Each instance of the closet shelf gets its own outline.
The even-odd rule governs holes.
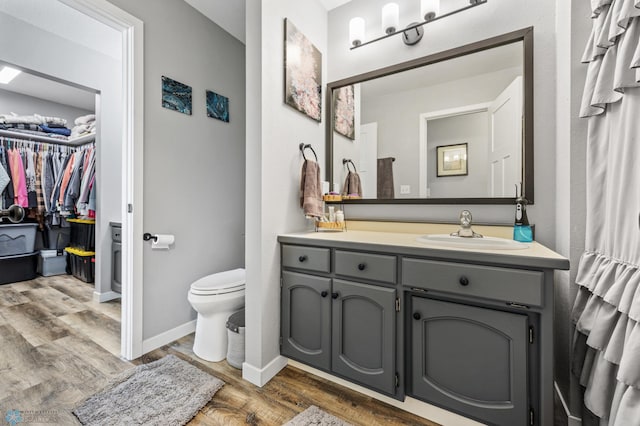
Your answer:
[[[96,136],[94,133],[70,140],[65,140],[43,136],[0,129],[0,136],[10,138],[39,142],[48,143],[71,146],[80,146],[94,141]]]

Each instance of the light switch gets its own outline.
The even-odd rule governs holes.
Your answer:
[[[410,185],[400,185],[400,194],[411,194]]]

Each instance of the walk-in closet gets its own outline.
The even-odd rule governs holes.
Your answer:
[[[31,348],[64,340],[74,340],[73,344],[99,345],[116,356],[120,354],[120,313],[119,241],[112,244],[116,254],[108,253],[96,242],[96,221],[102,213],[97,198],[101,185],[96,172],[100,147],[99,119],[96,115],[96,107],[99,103],[99,94],[28,74],[24,78],[30,87],[37,85],[43,97],[34,96],[19,85],[0,90],[0,325],[7,328],[7,335],[26,341]],[[101,268],[109,272],[107,281],[96,275],[96,259],[109,262]],[[119,235],[119,222],[113,221],[109,234]]]

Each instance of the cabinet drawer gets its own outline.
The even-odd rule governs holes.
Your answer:
[[[282,265],[285,267],[294,268],[312,271],[325,272],[330,272],[330,249],[300,246],[284,245],[282,247]]]
[[[511,269],[507,268],[473,265],[418,259],[404,258],[402,262],[402,285],[430,290],[434,290],[469,296],[476,296],[491,299],[528,305],[543,306],[543,272]]]
[[[394,283],[396,282],[396,257],[394,256],[336,250],[335,253],[335,270],[336,274],[350,277]]]

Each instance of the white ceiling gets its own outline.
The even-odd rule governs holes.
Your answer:
[[[22,21],[27,25],[33,26],[90,49],[94,50],[118,60],[121,58],[122,40],[119,32],[83,14],[59,1],[25,0],[0,0],[0,12]],[[35,70],[22,70],[24,71],[8,84],[0,84],[0,89],[14,92],[91,111],[95,111],[95,92],[76,87],[41,75]],[[4,66],[2,54],[0,51],[0,66]]]
[[[320,0],[320,1],[327,10],[331,10],[338,7],[342,5],[350,2],[352,0]]]
[[[245,16],[246,0],[184,0],[189,4],[212,21],[229,33],[244,44],[246,39],[245,34]]]
[[[0,84],[0,89],[18,93],[74,107],[91,111],[95,111],[95,92],[81,89],[49,79],[25,72],[23,72],[8,84]],[[4,65],[0,60],[0,67]],[[3,114],[8,111],[2,111]]]
[[[246,32],[245,18],[246,10],[246,0],[184,0],[190,5],[244,44],[247,41],[245,36]],[[328,11],[347,3],[352,0],[318,0]]]
[[[120,61],[122,44],[120,32],[110,27],[106,26],[57,0],[0,0],[0,11],[6,14],[46,31],[50,32],[75,43],[107,55]]]

